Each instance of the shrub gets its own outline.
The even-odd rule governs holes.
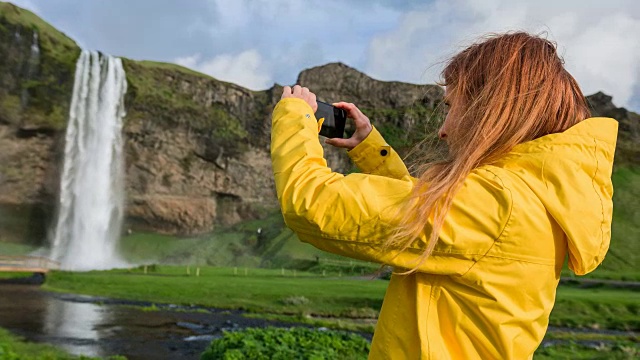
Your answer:
[[[366,359],[370,348],[368,341],[358,335],[342,332],[328,330],[324,331],[305,328],[273,328],[248,328],[242,331],[230,332],[225,332],[223,337],[213,341],[210,346],[201,356],[201,360],[223,359],[228,360],[242,360],[246,359],[257,360],[281,360],[298,359],[321,360],[337,359],[346,360]]]
[[[309,299],[304,296],[292,296],[282,299],[282,303],[285,305],[291,305],[296,306],[305,305],[309,303]]]
[[[369,307],[355,308],[351,307],[346,309],[341,312],[341,316],[350,318],[355,319],[375,319],[379,316],[379,312]]]

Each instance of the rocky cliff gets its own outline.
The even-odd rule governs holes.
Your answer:
[[[124,59],[128,85],[124,131],[126,160],[128,227],[167,233],[187,234],[207,232],[219,225],[232,224],[244,219],[262,216],[277,207],[269,157],[270,114],[281,93],[279,84],[266,91],[252,91],[233,84],[224,82],[176,65]],[[54,216],[62,160],[63,139],[76,59],[80,50],[73,41],[31,13],[7,3],[0,4],[0,237],[43,239],[50,219]],[[313,89],[321,99],[328,101],[342,100],[357,103],[386,137],[389,143],[403,153],[424,138],[431,138],[440,121],[437,109],[444,92],[437,86],[378,81],[343,64],[335,63],[306,70],[299,75],[298,83]],[[638,163],[638,115],[612,105],[611,98],[601,93],[589,97],[596,114],[613,116],[621,121],[621,161]],[[344,151],[328,148],[325,155],[334,171],[347,172],[354,170]]]
[[[615,166],[640,166],[640,114],[621,108],[615,106],[612,101],[612,97],[601,92],[588,96],[587,99],[591,107],[593,116],[611,117],[619,121],[619,130],[615,158]]]

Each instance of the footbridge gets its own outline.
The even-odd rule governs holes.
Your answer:
[[[40,256],[12,256],[0,255],[0,272],[22,272],[45,273],[49,272],[51,270],[56,270],[60,268],[60,263],[56,261]]]

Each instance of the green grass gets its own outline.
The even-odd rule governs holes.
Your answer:
[[[191,276],[187,276],[187,268],[182,266],[157,266],[155,273],[151,267],[147,275],[140,269],[79,273],[53,272],[48,275],[45,285],[46,289],[68,292],[160,303],[195,304],[219,308],[240,309],[261,313],[339,317],[374,317],[381,305],[387,282],[382,280],[364,280],[321,276],[313,273],[301,272],[286,271],[284,276],[277,270],[247,268],[245,277],[245,268],[227,268],[201,267],[201,277],[196,277],[194,266],[189,269]],[[558,290],[557,300],[550,321],[551,325],[590,328],[604,328],[636,331],[640,329],[640,292],[631,290],[605,288],[583,289],[562,285]],[[302,296],[306,301],[297,301]]]
[[[98,358],[71,355],[62,350],[51,345],[28,342],[21,338],[12,334],[4,329],[0,328],[0,359],[7,360],[98,360]],[[112,360],[126,360],[126,358],[119,356],[108,357]]]
[[[577,341],[567,340],[569,341],[540,348],[535,352],[534,359],[537,360],[630,360],[637,359],[640,354],[640,350],[637,342],[625,340],[608,342],[600,341],[595,341],[594,345],[588,346]]]
[[[243,266],[256,267],[261,264],[262,259],[256,255],[249,244],[251,235],[241,231],[239,232],[220,232],[198,237],[185,238],[145,233],[136,233],[123,238],[120,243],[120,251],[126,260],[135,263],[149,263],[203,265],[226,266]]]
[[[0,241],[0,255],[26,255],[33,251],[34,251],[38,248],[32,245],[17,243],[8,242],[4,242]]]
[[[172,265],[196,265],[258,267],[279,269],[283,268],[314,272],[320,274],[324,271],[328,275],[357,275],[373,273],[380,267],[376,264],[348,259],[340,256],[323,252],[308,244],[301,242],[295,234],[285,226],[280,211],[270,214],[263,219],[247,221],[225,229],[221,229],[210,234],[186,238],[146,233],[134,233],[121,239],[120,250],[126,260],[136,264],[147,263],[156,263]],[[256,233],[261,229],[261,234]]]
[[[343,318],[328,317],[320,318],[301,313],[295,315],[263,313],[246,313],[242,316],[249,318],[254,318],[279,321],[281,322],[305,324],[317,327],[324,327],[334,329],[365,333],[373,333],[375,328],[375,323],[378,319],[365,319]]]
[[[569,360],[578,359],[614,359],[625,360],[637,359],[640,354],[640,339],[636,336],[610,335],[603,334],[560,331],[549,331],[545,336],[543,344],[539,347],[535,353],[534,359],[537,360],[565,359]]]
[[[373,332],[376,313],[380,307],[388,281],[380,280],[360,280],[345,278],[324,278],[313,273],[297,272],[295,278],[290,270],[283,277],[279,270],[253,269],[236,268],[202,267],[200,277],[194,277],[195,269],[191,267],[189,277],[185,266],[156,266],[149,267],[146,276],[141,269],[78,273],[54,272],[49,275],[45,289],[160,303],[200,305],[222,308],[248,310],[247,317],[255,317],[352,331]],[[554,326],[599,329],[640,330],[640,292],[636,291],[609,288],[583,289],[562,285],[558,290],[557,302],[551,316],[550,324]],[[536,351],[535,359],[636,359],[639,351],[637,337],[588,333],[560,332],[547,333],[546,340],[556,341]],[[143,311],[154,311],[159,308],[152,304]]]
[[[286,271],[283,277],[280,270],[256,269],[243,268],[224,268],[202,267],[199,277],[194,276],[196,268],[190,267],[191,276],[187,276],[186,267],[176,267],[158,266],[157,271],[144,274],[142,269],[79,273],[63,272],[52,272],[46,278],[45,289],[125,299],[177,304],[195,304],[219,308],[242,309],[254,312],[289,314],[310,314],[324,316],[347,316],[358,312],[370,314],[380,309],[387,282],[379,280],[355,280],[343,278],[324,278],[315,274],[300,272]],[[309,301],[305,303],[290,302],[290,298],[303,296]]]
[[[27,272],[0,272],[0,279],[12,279],[27,278],[33,276],[33,273]]]
[[[601,328],[640,331],[640,291],[607,288],[606,287],[583,289],[567,286],[560,286],[558,289],[556,302],[550,318],[550,325],[572,327]]]
[[[640,199],[640,167],[615,167],[612,177],[614,189],[614,210],[612,228],[612,236],[610,248],[601,267],[595,271],[595,274],[602,270],[610,273],[616,272],[629,275],[630,271],[638,274],[638,264],[640,264],[640,204],[638,200]],[[639,279],[636,274],[635,279]]]
[[[209,234],[193,237],[180,238],[173,236],[145,233],[134,233],[122,238],[119,245],[119,250],[125,259],[133,263],[153,263],[227,266],[244,266],[257,267],[263,261],[256,249],[256,231],[258,227],[264,227],[266,232],[282,232],[282,226],[269,220],[263,220],[244,223],[232,228],[223,229]]]
[[[565,266],[565,269],[562,270],[561,276],[578,280],[583,279],[581,278],[588,279],[610,280],[615,281],[627,281],[640,282],[640,271],[634,270],[610,270],[602,266],[598,268],[594,271],[588,274],[581,276],[577,276]]]

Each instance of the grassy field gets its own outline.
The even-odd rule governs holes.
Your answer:
[[[173,265],[181,264],[223,266],[274,267],[293,267],[301,261],[314,260],[318,257],[337,259],[345,259],[338,256],[325,253],[308,244],[302,243],[292,231],[285,227],[283,219],[279,212],[273,212],[264,219],[247,221],[225,229],[221,229],[212,233],[194,237],[178,238],[174,236],[170,236],[146,233],[133,233],[122,238],[119,245],[125,259],[134,263],[159,263]],[[261,235],[257,235],[260,228]],[[300,271],[305,269],[297,267]]]
[[[33,273],[23,272],[0,272],[0,279],[10,279],[25,278],[33,276]]]
[[[640,282],[640,272],[636,270],[609,270],[605,268],[597,268],[594,272],[587,274],[583,276],[576,276],[567,268],[562,271],[561,276],[565,278],[571,278],[579,281],[581,279],[597,279],[604,280],[621,281],[625,281]]]
[[[612,329],[640,331],[640,291],[634,290],[613,289],[605,287],[584,289],[568,286],[559,286],[557,294],[557,299],[550,320],[550,325],[572,327],[582,327],[596,329]]]
[[[258,313],[301,315],[312,315],[324,317],[365,317],[374,318],[379,311],[388,281],[382,280],[366,280],[350,278],[324,277],[314,273],[302,272],[285,271],[284,277],[281,270],[258,269],[246,268],[226,268],[200,267],[200,276],[196,278],[194,266],[189,269],[191,275],[187,275],[186,267],[158,266],[153,273],[149,267],[147,275],[140,269],[80,273],[54,272],[47,277],[45,288],[51,290],[161,303],[192,304],[221,308],[240,309]],[[640,292],[606,287],[585,289],[569,286],[561,286],[558,291],[557,301],[551,317],[551,325],[597,329],[640,330]]]
[[[37,250],[37,247],[31,245],[15,243],[7,242],[0,242],[0,255],[25,255],[33,251]]]
[[[105,296],[122,299],[140,300],[152,302],[190,305],[195,304],[210,307],[247,310],[253,312],[284,314],[311,314],[321,316],[332,316],[357,317],[360,313],[370,317],[376,315],[381,305],[385,290],[388,282],[379,280],[357,280],[333,277],[324,278],[317,274],[286,270],[284,277],[281,270],[246,268],[224,268],[204,267],[200,268],[200,277],[195,276],[196,268],[190,267],[191,276],[186,275],[186,267],[157,266],[154,273],[150,269],[146,275],[142,269],[79,273],[63,272],[51,272],[44,285],[45,289],[75,293]]]
[[[248,317],[258,317],[352,330],[371,332],[388,283],[384,280],[366,280],[350,277],[323,277],[315,273],[299,272],[277,270],[246,268],[232,268],[200,267],[200,276],[195,276],[196,268],[190,267],[188,276],[186,266],[148,266],[146,275],[143,268],[82,273],[52,272],[45,283],[45,289],[51,290],[161,303],[208,306],[212,307],[248,310]],[[636,291],[603,287],[594,289],[583,289],[572,286],[561,286],[558,291],[558,298],[550,320],[552,326],[589,329],[640,330],[640,292]],[[639,340],[636,335],[612,335],[604,333],[583,333],[570,330],[553,330],[545,338],[545,345],[536,352],[536,359],[634,359],[640,353]],[[156,306],[151,306],[147,311],[156,310]]]
[[[610,248],[602,265],[593,275],[597,275],[601,272],[610,274],[615,273],[627,274],[631,272],[638,273],[638,265],[640,261],[640,204],[638,200],[640,196],[640,167],[616,167],[613,172],[612,179],[614,190],[614,216],[612,224],[612,236]]]
[[[612,335],[608,335],[567,331],[552,331],[547,333],[542,345],[537,349],[534,359],[539,360],[571,360],[618,359],[637,359],[640,354],[640,344],[637,337],[632,336]]]

